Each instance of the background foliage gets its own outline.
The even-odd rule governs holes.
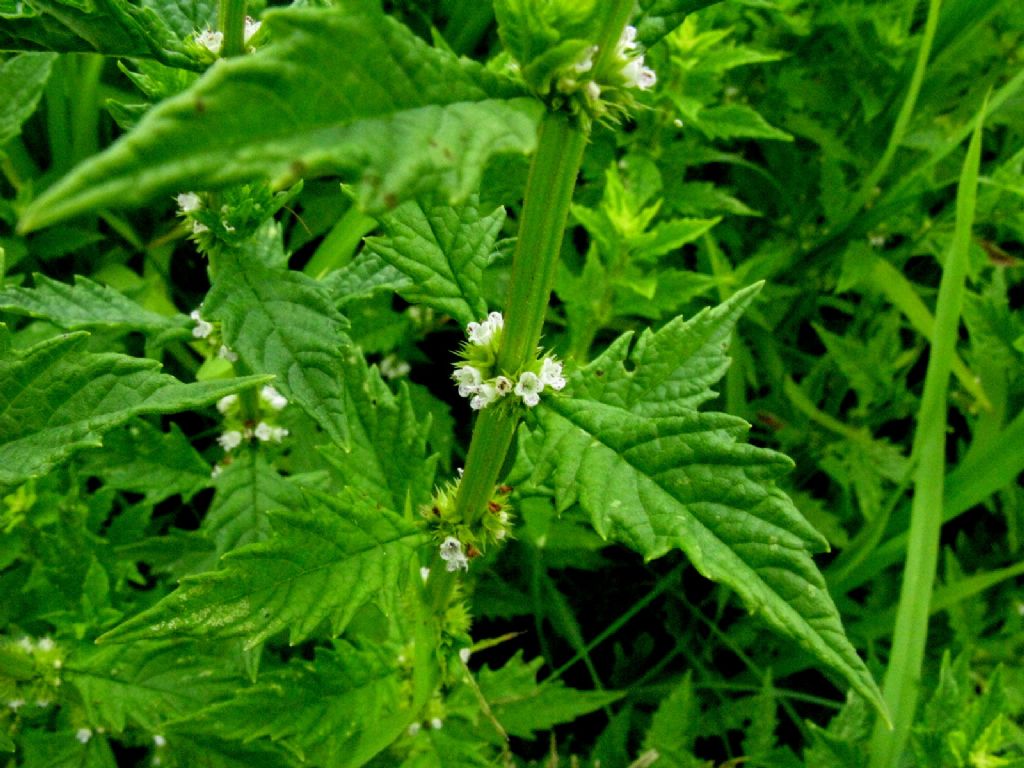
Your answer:
[[[210,2],[0,2],[0,243],[2,259],[0,370],[0,765],[21,766],[555,765],[712,765],[861,767],[872,746],[871,675],[881,681],[891,659],[913,504],[932,488],[931,513],[942,526],[921,683],[903,766],[1024,765],[1024,564],[1024,377],[1024,9],[1015,0],[639,2],[638,30],[659,81],[622,124],[596,124],[574,196],[543,342],[569,362],[571,394],[530,415],[505,476],[513,487],[514,540],[482,559],[438,613],[417,511],[464,460],[473,416],[449,379],[464,324],[502,306],[541,103],[509,74],[491,3],[464,0],[340,3],[301,2],[286,12],[248,7],[266,21],[248,54],[213,64],[193,37],[218,17]],[[746,515],[725,521],[686,495],[707,477],[688,458],[701,439],[722,467],[706,482]],[[286,441],[246,444],[228,458],[217,440],[232,420],[260,416],[289,429]],[[829,598],[855,650],[813,645],[839,627],[831,613],[814,619],[802,647],[783,636]],[[201,214],[178,216],[173,194],[216,187]],[[784,611],[792,571],[816,594],[806,610]],[[949,368],[949,392],[924,403],[928,369]],[[585,31],[593,4],[581,3],[555,31]],[[270,381],[290,402],[276,417],[257,394]],[[200,306],[215,335],[196,339],[189,313]],[[962,301],[938,290],[961,264]],[[512,1],[495,3],[501,21],[524,11]],[[235,393],[242,417],[215,407]],[[541,56],[508,36],[519,57]],[[545,83],[546,59],[526,75]],[[634,525],[654,507],[651,528]]]

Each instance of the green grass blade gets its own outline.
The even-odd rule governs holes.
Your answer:
[[[974,219],[981,149],[982,125],[980,120],[971,140],[961,175],[957,197],[956,225],[952,247],[946,261],[940,286],[931,352],[914,442],[913,455],[917,460],[909,542],[891,655],[883,686],[883,693],[893,719],[892,730],[877,721],[871,744],[870,768],[896,768],[909,736],[919,694],[918,681],[927,638],[928,618],[938,555],[939,534],[942,522],[948,381],[951,373],[965,288],[971,232]]]

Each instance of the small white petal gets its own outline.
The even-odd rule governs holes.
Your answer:
[[[223,467],[218,464],[214,465],[211,471],[211,479],[215,479],[221,475],[223,471]]]
[[[513,388],[513,384],[511,380],[504,376],[499,376],[495,378],[494,383],[495,389],[498,397],[503,397],[511,392]]]
[[[217,356],[230,362],[234,362],[238,361],[238,355],[232,351],[225,345],[221,345],[218,351]]]
[[[251,38],[258,32],[261,27],[261,22],[255,20],[248,16],[245,18],[244,29],[244,41],[247,45]]]
[[[474,410],[482,410],[499,398],[496,386],[489,382],[484,382],[478,387],[477,394],[473,396],[470,402],[470,407]]]
[[[202,234],[209,231],[209,228],[204,224],[198,221],[193,221],[192,231],[194,235]]]
[[[47,652],[52,651],[55,646],[54,642],[51,638],[47,637],[42,637],[38,642],[37,647],[40,651]]]
[[[25,705],[25,700],[18,698],[20,699],[13,699],[8,701],[7,705],[11,710],[16,712],[18,709]]]
[[[217,401],[216,406],[217,410],[223,414],[227,412],[238,400],[238,396],[235,394],[230,394]]]
[[[243,437],[242,433],[236,430],[228,431],[219,436],[217,440],[220,445],[225,451],[229,452],[241,444]]]
[[[154,745],[158,748],[166,747],[166,740],[164,736],[158,734],[154,734],[153,739]]]
[[[196,193],[189,192],[176,195],[176,200],[180,213],[187,214],[197,211],[202,205],[201,200]]]
[[[595,45],[588,48],[584,53],[584,57],[573,66],[574,71],[578,73],[582,73],[592,70],[594,63],[594,58],[598,51],[598,46]]]
[[[263,442],[269,441],[271,439],[272,435],[271,427],[266,423],[261,421],[256,427],[254,431],[254,436],[259,440]]]
[[[443,721],[439,718],[432,718],[430,721],[430,725],[432,729],[437,730],[441,729],[443,726]]]
[[[421,729],[421,724],[418,722],[413,722],[408,726],[407,731],[408,735],[413,736],[417,735]]]
[[[529,407],[535,407],[539,402],[539,394],[544,388],[544,384],[537,375],[529,371],[521,374],[516,384],[514,391],[516,395],[522,398],[525,404]]]
[[[280,411],[288,404],[288,400],[271,385],[266,385],[261,389],[260,396],[261,400],[275,410]]]
[[[588,98],[592,101],[596,101],[600,99],[601,89],[599,85],[594,81],[587,81],[585,88],[585,92]]]
[[[218,31],[208,28],[195,36],[195,42],[206,49],[215,54],[219,53],[223,44],[223,33]]]
[[[452,377],[458,385],[460,397],[468,397],[478,392],[482,381],[482,376],[480,371],[474,367],[469,365],[464,365],[457,368]]]
[[[87,728],[81,728],[76,731],[75,737],[80,743],[84,744],[88,743],[91,738],[93,734],[91,730]]]
[[[422,580],[425,584],[428,580],[430,575],[430,567],[421,567],[419,572]]]
[[[564,388],[566,382],[562,373],[562,363],[550,358],[545,358],[543,361],[539,378],[543,385],[558,391]]]
[[[462,648],[459,652],[460,659],[464,664],[468,662],[470,658],[471,654],[471,648]]]

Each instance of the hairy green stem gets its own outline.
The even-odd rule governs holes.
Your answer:
[[[221,52],[222,57],[231,57],[241,55],[245,52],[244,33],[246,10],[245,0],[219,0],[218,13],[218,26],[224,37]]]
[[[502,343],[498,358],[498,369],[515,373],[532,359],[538,345],[549,300],[572,195],[586,140],[585,130],[561,113],[547,113],[540,127],[538,149],[532,163],[526,189],[523,213],[513,264]],[[518,415],[512,408],[492,407],[481,412],[475,427],[456,503],[458,517],[475,526],[484,514],[515,432]]]
[[[514,374],[532,360],[539,343],[555,275],[572,196],[588,136],[588,127],[564,114],[548,111],[539,128],[538,147],[530,168],[506,305],[505,324],[497,364],[499,370]],[[474,528],[484,515],[515,433],[518,416],[516,409],[493,407],[483,411],[477,420],[456,502],[456,516]],[[614,0],[610,8],[597,43],[600,51],[595,67],[596,72],[611,53],[633,9],[633,0]]]

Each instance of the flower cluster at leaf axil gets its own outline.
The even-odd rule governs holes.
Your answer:
[[[541,87],[539,95],[546,99],[553,109],[586,114],[596,119],[611,118],[618,119],[637,105],[634,92],[651,90],[657,82],[657,74],[645,62],[645,56],[640,48],[636,26],[627,25],[620,35],[612,52],[602,60],[600,47],[580,41],[568,58]],[[577,41],[565,41],[564,45],[568,50]]]
[[[461,470],[460,477],[436,490],[430,504],[421,507],[420,512],[431,529],[440,556],[449,572],[468,570],[469,562],[482,554],[490,546],[498,545],[510,537],[513,518],[508,498],[513,488],[503,485],[497,486],[478,520],[469,523],[458,514],[456,505],[461,479]]]
[[[562,374],[562,364],[552,354],[542,355],[519,372],[498,371],[497,361],[504,327],[502,314],[492,311],[483,322],[470,322],[466,329],[468,341],[461,350],[462,361],[457,364],[452,377],[458,386],[460,397],[469,398],[471,409],[480,410],[506,399],[519,400],[527,407],[534,408],[540,401],[540,395],[547,389],[558,391],[564,388],[566,382]]]
[[[34,638],[25,634],[16,640],[9,638],[4,639],[5,646],[0,648],[9,670],[16,670],[17,674],[6,691],[5,707],[10,713],[22,717],[44,712],[54,704],[57,698],[58,689],[62,683],[61,673],[64,665],[65,651],[50,637]]]
[[[255,402],[246,402],[237,394],[227,395],[219,400],[216,407],[224,416],[225,431],[216,439],[226,453],[230,453],[244,442],[255,440],[261,443],[281,443],[289,433],[288,429],[278,424],[278,414],[288,405],[288,400],[272,386],[266,385],[261,388]]]
[[[209,357],[214,357],[232,363],[238,361],[238,356],[222,340],[219,323],[204,319],[199,308],[190,312],[190,317],[194,324],[191,335],[197,340],[205,340],[209,348]]]
[[[224,33],[206,26],[203,30],[196,30],[193,34],[190,49],[197,58],[206,63],[211,63],[221,56],[224,40]],[[251,53],[256,50],[255,43],[259,40],[262,23],[246,15],[244,22],[243,35],[243,41],[246,47],[246,52]]]
[[[276,192],[265,182],[257,182],[223,190],[218,193],[216,200],[209,192],[184,192],[175,196],[179,216],[183,217],[188,226],[190,236],[199,251],[205,254],[217,253],[224,247],[235,248],[244,245],[277,212],[296,196],[302,189],[301,181],[286,191]]]

